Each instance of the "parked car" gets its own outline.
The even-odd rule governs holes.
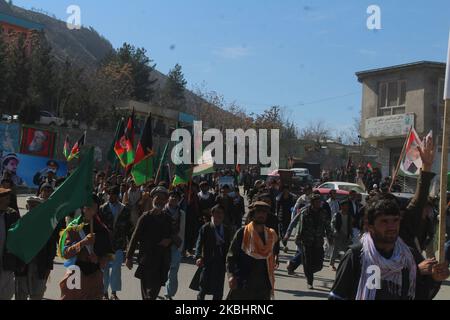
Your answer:
[[[349,191],[340,190],[336,190],[336,198],[339,202],[340,201],[347,199],[349,195]],[[331,189],[317,188],[312,190],[315,191],[319,191],[321,195],[323,200],[325,201],[328,199],[329,193]]]
[[[363,194],[366,192],[360,185],[352,183],[344,182],[327,182],[322,184],[317,188],[329,189],[329,190],[333,189],[338,190],[349,191],[353,190],[359,193]]]
[[[55,115],[50,112],[46,111],[40,111],[40,120],[37,122],[40,124],[53,126],[54,125],[60,126],[64,124],[64,119],[56,117]]]
[[[2,114],[1,121],[10,122],[15,122],[19,120],[19,116],[18,115],[14,115]]]

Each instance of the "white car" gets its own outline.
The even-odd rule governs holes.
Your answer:
[[[64,119],[56,117],[56,116],[51,113],[47,111],[40,111],[40,119],[38,123],[40,124],[47,125],[51,125],[49,126],[55,125],[60,126],[64,124]]]
[[[317,188],[324,189],[331,189],[338,190],[349,191],[353,190],[361,194],[365,194],[366,192],[360,185],[352,183],[344,182],[327,182],[322,184]]]
[[[18,115],[13,115],[13,116],[6,114],[2,114],[1,119],[1,121],[9,122],[18,121],[19,117]]]

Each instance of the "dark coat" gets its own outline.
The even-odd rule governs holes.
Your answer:
[[[295,206],[296,200],[293,194],[291,192],[286,200],[285,197],[284,199],[283,194],[280,194],[277,198],[277,202],[276,211],[279,221],[289,223],[291,220],[291,209]]]
[[[119,214],[119,215],[115,220],[113,215],[108,202],[101,206],[99,212],[99,216],[101,220],[106,226],[110,230],[112,239],[111,239],[114,251],[121,250],[126,250],[128,240],[133,232],[133,228],[132,223],[130,217],[130,211],[126,205]]]
[[[201,227],[197,241],[196,250],[196,259],[203,258],[203,267],[199,267],[191,283],[190,288],[199,291],[200,287],[201,287],[204,294],[216,294],[218,289],[223,293],[223,286],[226,269],[225,268],[226,258],[231,241],[232,234],[231,230],[228,226],[224,225],[224,244],[219,247],[216,245],[215,226],[211,221]]]
[[[242,250],[242,246],[244,231],[244,227],[237,231],[231,244],[227,255],[226,264],[227,272],[235,277],[236,277],[239,289],[245,289],[252,274],[257,263],[258,264],[265,264],[265,260],[258,260],[248,255]],[[266,289],[272,289],[268,275],[267,274],[267,278],[263,278],[260,280],[266,284]]]
[[[132,259],[135,251],[139,246],[138,267],[135,276],[144,282],[148,288],[158,287],[164,285],[167,280],[170,267],[171,257],[171,251],[170,246],[166,247],[159,246],[159,243],[164,239],[170,239],[172,236],[172,218],[166,214],[154,214],[147,212],[140,217],[137,223],[136,228],[131,238],[126,257]]]
[[[6,271],[17,271],[23,268],[24,265],[23,262],[7,250],[6,245],[3,254],[3,269]],[[20,214],[15,210],[11,208],[8,208],[5,213],[5,224],[6,230],[0,232],[5,232],[6,234],[5,245],[7,240],[8,235],[7,231],[14,226],[14,225],[20,218]]]

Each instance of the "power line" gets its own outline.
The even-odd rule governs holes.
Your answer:
[[[335,96],[329,97],[304,103],[302,102],[296,104],[290,105],[282,105],[281,106],[289,108],[304,106],[315,104],[323,102],[330,101],[350,96],[353,96],[359,94],[359,92],[354,92],[346,94],[337,96]],[[271,103],[273,104],[267,103],[261,103],[241,101],[237,100],[238,102],[243,104],[243,107],[248,106],[261,106],[265,107],[277,105],[281,104],[275,103]]]

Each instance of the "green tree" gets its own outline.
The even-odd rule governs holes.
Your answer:
[[[7,49],[7,64],[8,84],[8,89],[9,94],[6,99],[7,109],[9,113],[15,113],[23,107],[23,103],[26,98],[29,85],[30,64],[27,54],[27,46],[24,35],[20,34],[21,35],[11,35],[8,42]]]
[[[34,32],[31,38],[31,53],[29,58],[30,72],[28,95],[35,105],[36,105],[41,109],[47,110],[58,113],[55,107],[54,94],[54,82],[55,78],[54,73],[54,65],[53,58],[51,54],[51,48],[43,32]]]
[[[156,64],[153,64],[153,60],[148,57],[146,49],[142,48],[137,48],[134,46],[124,42],[123,46],[107,57],[104,64],[108,64],[112,62],[118,64],[123,67],[123,66],[127,65],[131,66],[131,72],[133,83],[133,89],[131,95],[131,97],[139,101],[148,102],[153,98],[155,92],[154,91],[153,86],[156,80],[151,80],[151,73],[155,70]]]
[[[3,36],[3,31],[1,27],[0,28],[0,109],[3,110],[7,110],[6,102],[7,96],[9,95],[8,88],[9,90],[8,81],[8,77],[7,58],[6,45]]]
[[[167,80],[163,89],[162,94],[161,104],[174,109],[181,111],[186,111],[185,89],[187,82],[184,77],[181,65],[176,64],[174,68],[169,71]]]

